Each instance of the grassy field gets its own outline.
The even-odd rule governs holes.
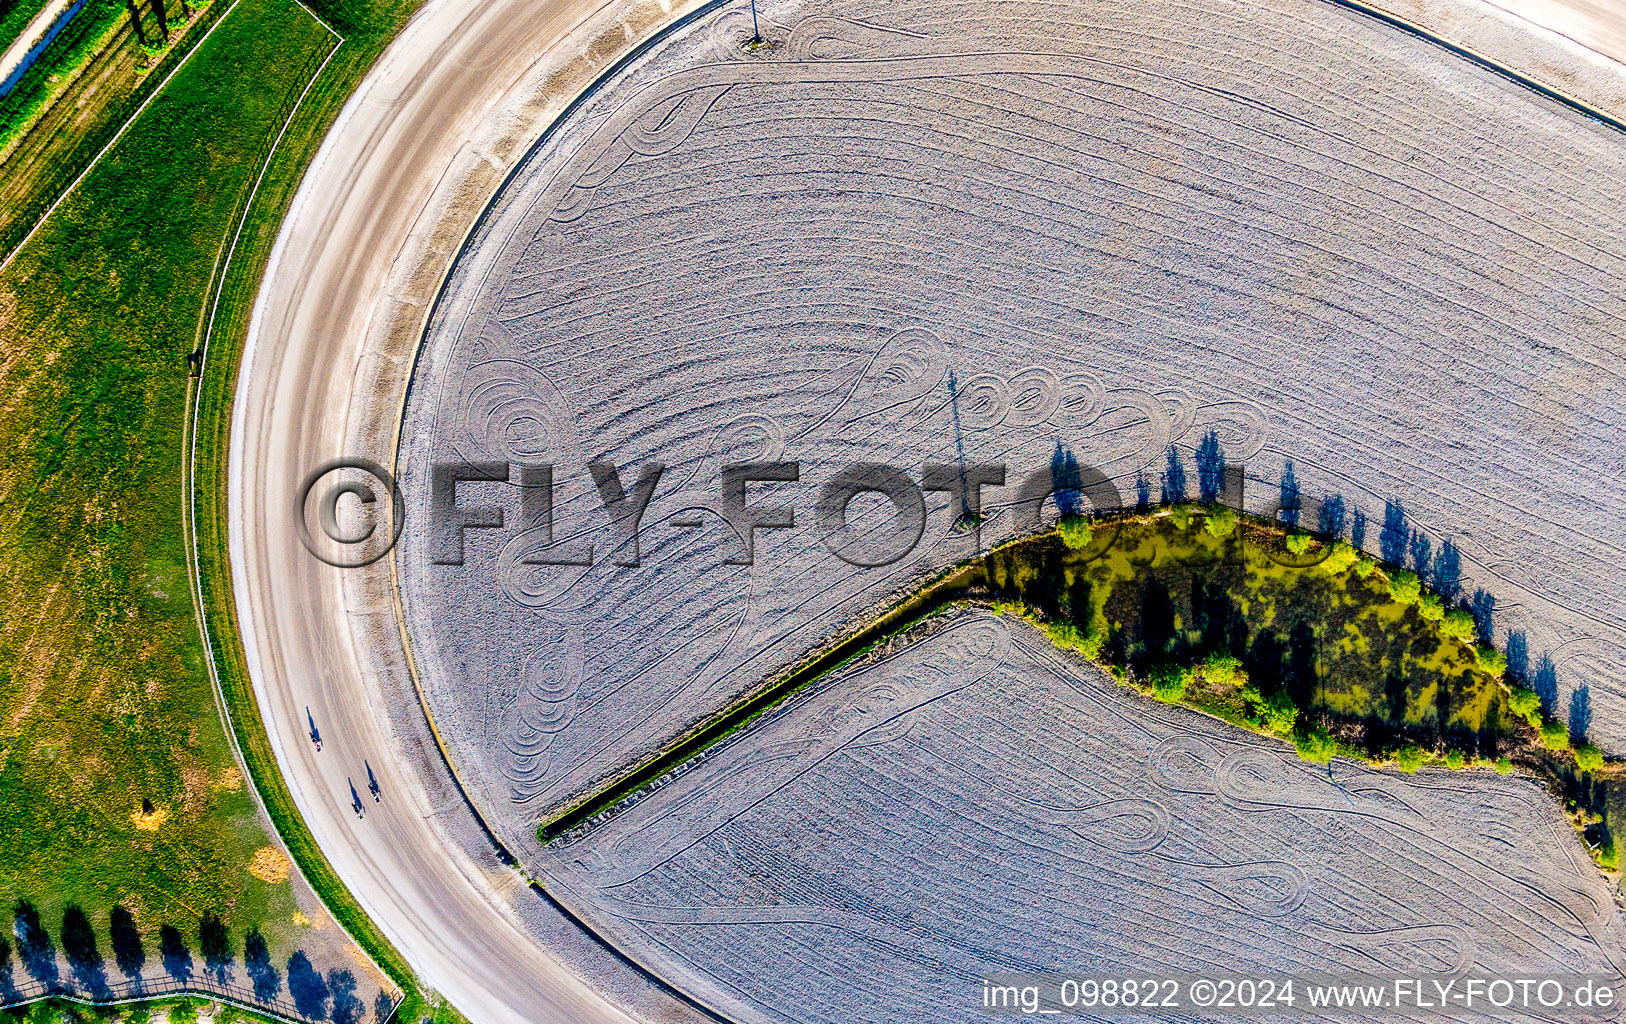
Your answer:
[[[19,1018],[31,1024],[88,1024],[92,1022],[117,1020],[129,1024],[148,1024],[162,1017],[170,1024],[195,1024],[201,1011],[207,1012],[212,1001],[199,998],[157,999],[141,1005],[112,1007],[87,1006],[64,1000],[49,999],[33,1003]],[[279,1019],[252,1012],[234,1005],[225,1005],[213,1018],[216,1024],[272,1024]]]
[[[200,584],[215,660],[232,725],[254,782],[285,844],[330,911],[407,994],[398,1014],[403,1020],[431,1016],[440,1024],[460,1020],[455,1011],[418,989],[409,967],[350,896],[310,836],[278,770],[254,697],[236,624],[229,572],[225,494],[232,388],[256,290],[282,216],[321,137],[363,75],[421,0],[312,0],[307,6],[344,35],[344,43],[306,98],[268,169],[255,204],[245,219],[235,258],[218,288],[219,313],[197,402],[197,522]]]
[[[250,207],[244,207],[276,136],[337,39],[293,0],[244,0],[0,278],[0,433],[10,457],[0,472],[0,888],[0,903],[33,902],[52,932],[71,903],[102,923],[114,905],[130,909],[145,932],[169,922],[194,935],[204,914],[221,916],[235,936],[256,925],[276,944],[295,939],[290,885],[262,881],[248,871],[255,852],[269,842],[221,726],[190,597],[182,516],[189,384],[187,356],[199,343],[210,304],[220,290],[220,315],[203,393],[205,541],[225,546],[217,531],[225,406],[249,303],[282,212],[327,123],[409,11],[409,4],[331,3],[318,7],[346,33],[346,42],[301,105]],[[276,809],[281,796],[288,843],[336,914],[355,925],[346,897],[306,838],[273,769],[253,771]],[[234,708],[241,736],[262,738],[251,703]],[[205,559],[213,602],[222,599],[222,557]],[[381,939],[358,926],[374,955],[395,960]],[[216,281],[239,222],[243,231],[222,283]],[[232,664],[234,640],[219,651]]]

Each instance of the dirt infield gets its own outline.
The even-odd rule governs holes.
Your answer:
[[[818,487],[852,464],[891,463],[918,480],[924,463],[1007,462],[1012,486],[1064,453],[1109,475],[1125,498],[1165,488],[1169,446],[1183,462],[1209,430],[1250,473],[1250,509],[1276,499],[1286,460],[1305,498],[1337,497],[1346,535],[1477,593],[1497,632],[1557,702],[1584,686],[1592,734],[1606,747],[1626,746],[1626,611],[1620,556],[1619,397],[1626,141],[1619,133],[1406,34],[1328,4],[1012,6],[918,4],[881,15],[851,4],[804,19],[785,6],[764,8],[773,48],[748,52],[742,11],[699,22],[604,84],[522,164],[459,262],[420,357],[400,458],[409,509],[401,560],[407,619],[431,709],[475,798],[516,852],[536,854],[533,824],[684,730],[863,611],[987,543],[1017,532],[1011,487],[987,489],[990,516],[979,535],[955,529],[949,495],[928,493],[923,540],[904,558],[871,568],[834,558],[814,522]],[[507,505],[507,528],[467,531],[463,565],[447,565],[430,530],[428,467],[449,459],[555,463],[553,549],[501,484],[462,484],[463,505]],[[755,565],[746,565],[719,498],[721,465],[749,459],[799,462],[799,482],[751,485],[752,503],[794,506],[796,528],[757,531]],[[644,462],[666,466],[642,522],[636,570],[626,531],[608,529],[587,462],[613,461],[630,493]],[[533,563],[579,556],[594,543],[593,567]],[[853,515],[890,518],[890,507],[859,500]]]
[[[1216,721],[1158,705],[1058,652],[1034,629],[980,612],[966,612],[804,696],[688,773],[580,840],[550,848],[549,874],[621,943],[737,1020],[948,1021],[974,1019],[983,975],[1075,965],[1104,973],[1479,971],[1617,973],[1622,965],[1623,917],[1550,798],[1529,778],[1430,771],[1408,778],[1340,760],[1323,769]]]

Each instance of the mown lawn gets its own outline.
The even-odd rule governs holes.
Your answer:
[[[167,922],[194,936],[204,914],[219,914],[237,937],[253,925],[272,937],[289,934],[294,907],[289,884],[264,882],[247,871],[254,853],[272,840],[258,823],[246,781],[235,765],[211,690],[188,587],[182,515],[187,356],[197,342],[217,261],[278,130],[335,40],[292,0],[245,0],[0,278],[0,491],[0,900],[6,915],[20,899],[38,904],[53,931],[67,904],[83,906],[101,929],[116,904],[131,910],[145,933]]]

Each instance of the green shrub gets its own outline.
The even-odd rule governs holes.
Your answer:
[[[1365,579],[1371,576],[1378,568],[1376,561],[1362,553],[1352,567],[1354,572],[1360,579]]]
[[[1392,599],[1403,604],[1412,604],[1417,602],[1421,595],[1421,582],[1417,575],[1409,570],[1397,569],[1389,577],[1388,589]]]
[[[1541,698],[1534,691],[1518,686],[1512,686],[1508,698],[1509,709],[1515,714],[1525,719],[1533,726],[1539,728],[1542,720]]]
[[[1174,505],[1171,510],[1170,519],[1179,530],[1183,531],[1190,528],[1192,521],[1192,508],[1187,504]]]
[[[1420,597],[1418,604],[1419,613],[1425,621],[1441,622],[1446,614],[1444,604],[1440,596],[1433,594],[1425,594]]]
[[[1465,609],[1453,609],[1445,614],[1442,624],[1442,631],[1449,636],[1465,642],[1471,642],[1475,639],[1477,628],[1473,615]]]
[[[1191,671],[1172,664],[1163,664],[1153,668],[1151,672],[1152,695],[1159,701],[1171,704],[1176,703],[1182,699],[1191,679]]]
[[[1598,850],[1594,852],[1599,865],[1607,870],[1613,871],[1619,869],[1619,857],[1617,845],[1612,833],[1604,836]]]
[[[1494,764],[1495,770],[1500,774],[1506,775],[1511,773],[1513,769],[1513,765],[1509,757],[1502,756]]]
[[[1477,656],[1480,666],[1486,671],[1498,676],[1505,674],[1507,667],[1507,659],[1505,653],[1486,645],[1480,644],[1477,648]]]
[[[1056,646],[1076,651],[1091,660],[1097,660],[1105,636],[1100,632],[1087,633],[1068,620],[1046,622],[1043,626],[1045,633]]]
[[[1298,708],[1285,692],[1278,692],[1268,696],[1263,695],[1255,683],[1249,682],[1243,686],[1243,697],[1248,706],[1250,722],[1284,738],[1293,732],[1298,716]]]
[[[1310,550],[1314,543],[1313,538],[1307,533],[1295,531],[1289,534],[1285,539],[1284,544],[1288,551],[1295,555],[1301,556]]]
[[[1216,505],[1208,513],[1204,528],[1211,536],[1222,539],[1230,535],[1234,530],[1238,520],[1237,513],[1228,506]]]
[[[1575,757],[1578,768],[1583,771],[1594,772],[1602,768],[1605,762],[1602,752],[1596,747],[1589,743],[1583,743],[1575,749]]]
[[[1460,751],[1452,750],[1447,753],[1445,761],[1447,767],[1454,770],[1463,768],[1466,764],[1466,760],[1464,756]]]
[[[1329,762],[1336,752],[1336,743],[1326,729],[1319,724],[1309,729],[1298,732],[1294,737],[1295,746],[1301,759],[1311,763],[1325,764]]]
[[[1352,546],[1346,542],[1340,540],[1334,542],[1328,555],[1318,566],[1323,572],[1334,575],[1342,573],[1360,560],[1360,553]]]
[[[1207,682],[1220,687],[1236,687],[1246,681],[1246,674],[1239,659],[1221,651],[1207,655],[1199,669],[1202,676]]]
[[[1402,771],[1408,773],[1415,773],[1429,761],[1429,755],[1425,751],[1413,744],[1406,744],[1394,752],[1393,759],[1397,767]]]
[[[1058,524],[1058,532],[1069,549],[1078,550],[1088,547],[1093,538],[1093,530],[1089,518],[1079,515],[1070,515],[1062,517]]]
[[[1562,722],[1544,722],[1540,727],[1541,740],[1545,748],[1552,751],[1562,751],[1570,748],[1570,741],[1569,730]]]

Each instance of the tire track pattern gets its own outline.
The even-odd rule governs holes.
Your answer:
[[[1414,526],[1459,547],[1464,585],[1496,598],[1498,632],[1520,631],[1533,655],[1553,650],[1561,687],[1590,686],[1595,739],[1626,748],[1626,479],[1619,453],[1626,385],[1626,143],[1618,134],[1407,36],[1325,4],[1284,0],[1043,5],[906,2],[881,11],[839,0],[804,19],[792,4],[763,4],[770,34],[787,42],[760,57],[743,53],[741,11],[696,24],[628,67],[528,157],[466,250],[424,343],[408,409],[402,463],[410,516],[400,555],[408,621],[429,701],[473,794],[511,850],[539,859],[533,825],[747,692],[859,614],[1015,529],[1012,488],[990,490],[982,533],[956,529],[957,498],[931,493],[923,542],[905,559],[864,570],[832,558],[812,522],[816,485],[853,463],[1008,462],[1013,483],[1066,448],[1115,479],[1126,498],[1208,431],[1267,477],[1288,457],[1306,495],[1335,494],[1367,514],[1373,548],[1385,499],[1401,498]],[[595,544],[594,566],[535,565],[545,537],[471,530],[464,566],[431,563],[426,467],[439,459],[508,457],[557,463],[554,544]],[[802,483],[753,488],[752,502],[795,505],[796,529],[758,532],[755,565],[732,564],[743,542],[721,513],[717,473],[724,463],[758,457],[799,461]],[[584,462],[613,460],[629,485],[642,462],[668,467],[643,522],[639,568],[625,569]],[[497,485],[473,485],[463,500],[503,502],[517,522],[518,500]],[[861,526],[890,509],[856,502]]]
[[[1130,694],[1098,670],[1069,662],[1030,630],[1007,636],[1003,620],[974,611],[799,699],[685,774],[572,843],[549,847],[544,870],[627,947],[739,1020],[958,1021],[972,1017],[981,975],[1075,964],[1106,972],[1621,972],[1621,915],[1551,800],[1532,780],[1479,773],[1384,774],[1342,760],[1327,771],[1220,723]]]

